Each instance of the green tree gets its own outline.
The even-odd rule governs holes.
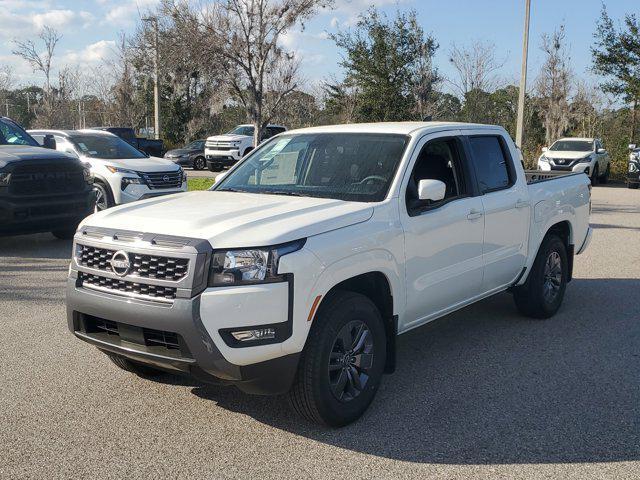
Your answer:
[[[640,101],[640,20],[633,14],[626,14],[624,20],[624,24],[618,31],[603,5],[601,16],[598,22],[595,36],[595,43],[592,49],[594,71],[605,78],[602,87],[604,91],[619,97],[632,106],[629,141],[637,140],[638,128],[638,117],[637,112]]]
[[[431,61],[438,46],[434,38],[425,34],[417,19],[415,11],[404,13],[398,12],[395,18],[391,20],[372,7],[360,17],[354,31],[340,32],[331,36],[337,46],[346,52],[340,64],[345,70],[345,78],[343,84],[327,86],[328,108],[334,108],[349,99],[354,108],[353,120],[386,121],[415,119],[431,111],[428,103],[436,101],[434,88],[441,79]],[[346,98],[352,95],[356,98]]]

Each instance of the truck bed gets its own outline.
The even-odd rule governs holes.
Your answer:
[[[545,181],[552,180],[559,177],[564,177],[572,175],[585,175],[581,172],[561,171],[552,171],[530,170],[525,170],[525,173],[527,184],[539,183]]]

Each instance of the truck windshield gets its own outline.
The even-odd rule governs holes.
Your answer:
[[[74,135],[69,138],[80,154],[89,157],[105,159],[131,159],[146,158],[146,155],[141,152],[122,139],[114,135],[102,134],[84,134],[82,135]]]
[[[5,119],[0,119],[0,145],[15,145],[40,146],[25,130],[23,130],[20,126],[9,120]]]
[[[589,152],[593,150],[593,142],[589,141],[565,140],[555,142],[548,150],[555,151],[570,151],[585,152]]]
[[[372,202],[384,200],[408,142],[409,138],[403,135],[356,133],[316,133],[312,134],[286,135],[275,138],[258,149],[215,186],[211,190],[329,198],[349,201]]]
[[[254,132],[254,130],[253,126],[238,126],[232,130],[228,132],[228,134],[239,135],[249,136],[253,136]]]

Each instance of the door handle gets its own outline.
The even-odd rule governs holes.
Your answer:
[[[482,217],[483,215],[484,214],[480,211],[475,210],[471,210],[467,216],[467,219],[470,220],[474,220]]]
[[[529,206],[529,202],[522,200],[518,200],[516,203],[515,208],[519,208],[518,209],[527,207]]]

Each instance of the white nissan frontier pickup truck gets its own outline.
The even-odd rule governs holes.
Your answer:
[[[310,421],[342,427],[362,415],[374,397],[384,374],[395,370],[396,336],[498,292],[510,290],[521,314],[536,318],[551,318],[559,308],[572,275],[574,255],[582,252],[589,242],[590,182],[585,173],[524,171],[515,145],[502,127],[456,123],[412,122],[327,126],[290,131],[271,138],[238,163],[208,191],[180,193],[115,207],[86,218],[75,235],[67,290],[68,328],[78,337],[106,353],[117,366],[147,377],[166,371],[186,373],[206,382],[232,384],[252,394],[288,394],[292,407]]]

